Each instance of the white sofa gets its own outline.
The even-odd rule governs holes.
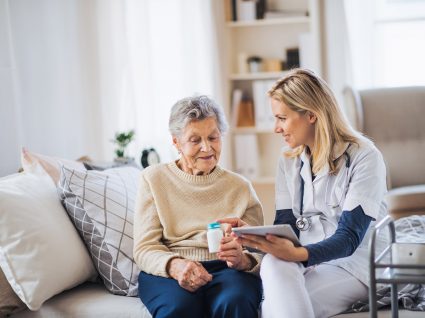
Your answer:
[[[17,318],[44,317],[48,318],[52,317],[59,318],[77,317],[81,318],[90,317],[130,317],[147,318],[151,316],[138,297],[133,297],[114,295],[108,291],[98,276],[97,281],[88,282],[78,283],[73,283],[65,290],[55,294],[51,297],[45,296],[46,300],[38,300],[42,305],[38,310],[32,311],[28,309],[15,313],[11,317]],[[52,161],[48,162],[49,158],[41,160],[36,154],[31,154],[24,166],[35,160],[40,162],[46,171],[55,178],[58,178],[57,162]],[[424,317],[423,313],[406,311],[400,311],[400,317]],[[49,289],[52,282],[63,279],[62,275],[57,275],[52,277],[47,276],[44,283]],[[368,317],[369,313],[362,313],[338,315],[338,317],[351,317],[355,318]],[[387,310],[381,311],[379,317],[391,317],[391,312]],[[22,286],[17,286],[15,281],[15,288],[22,288],[24,290],[24,294],[34,287]],[[24,295],[29,303],[34,304],[34,300],[26,295]],[[0,196],[2,189],[2,181],[0,178]],[[45,291],[39,287],[39,291],[41,294]],[[1,210],[2,207],[0,202],[0,213],[6,213]],[[53,256],[53,261],[55,257],[61,258],[61,255]],[[5,220],[0,214],[0,220]],[[83,277],[89,277],[90,272]],[[40,282],[44,278],[40,276]],[[40,295],[34,295],[34,299]],[[2,238],[3,245],[5,238]],[[81,167],[76,164],[78,169]],[[29,269],[22,268],[24,271]],[[71,285],[78,285],[74,287]]]
[[[18,313],[11,317],[16,318],[68,318],[72,317],[85,318],[101,317],[108,318],[151,318],[150,314],[138,298],[112,295],[100,284],[91,283],[86,283],[68,291],[64,292],[47,301],[38,312],[32,312],[28,310]],[[424,317],[424,313],[404,310],[400,310],[399,315],[400,318],[415,318]],[[351,313],[338,315],[334,317],[347,318],[365,318],[369,317],[369,312]],[[391,310],[380,310],[378,318],[387,318],[391,317]]]

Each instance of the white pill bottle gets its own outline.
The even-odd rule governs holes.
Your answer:
[[[210,253],[215,253],[219,251],[220,242],[223,236],[223,232],[221,228],[221,224],[217,222],[212,223],[208,224],[207,229],[208,229],[207,233],[207,237],[209,250]]]

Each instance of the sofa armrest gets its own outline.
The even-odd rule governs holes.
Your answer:
[[[425,215],[425,185],[418,185],[414,186],[409,186],[397,188],[390,190],[387,195],[387,200],[389,212],[391,216],[395,219],[412,215]]]

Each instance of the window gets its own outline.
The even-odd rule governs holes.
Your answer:
[[[352,83],[357,88],[369,88],[374,87],[397,86],[425,85],[425,38],[425,0],[345,0],[345,6],[351,63]]]
[[[376,10],[374,24],[374,32],[375,42],[374,53],[374,80],[377,86],[394,86],[425,85],[425,79],[424,75],[425,67],[425,0],[376,0]]]

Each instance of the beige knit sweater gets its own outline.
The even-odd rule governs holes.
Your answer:
[[[188,174],[179,169],[175,162],[167,164],[161,164],[149,167],[142,172],[134,219],[134,258],[141,271],[158,276],[169,277],[166,271],[167,264],[172,258],[181,257],[193,260],[202,261],[217,259],[216,254],[209,254],[206,236],[208,224],[220,218],[229,217],[239,217],[250,225],[263,225],[263,217],[262,208],[256,195],[249,181],[238,175],[217,166],[210,175],[198,176]],[[258,272],[261,255],[244,251],[250,255],[255,265],[250,271]]]

